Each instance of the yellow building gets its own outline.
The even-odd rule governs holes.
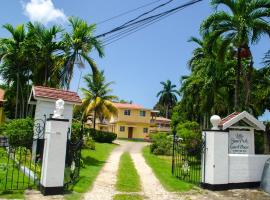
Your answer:
[[[110,130],[108,131],[111,131],[117,134],[118,138],[126,138],[133,139],[131,138],[140,139],[146,139],[149,137],[149,133],[151,116],[151,109],[147,109],[142,107],[142,106],[136,104],[122,103],[113,103],[114,105],[118,110],[118,115],[114,117],[110,120]]]
[[[170,123],[171,125],[171,120],[163,117],[159,117],[155,116],[155,112],[153,112],[152,115],[151,124],[150,133],[165,132],[171,132]]]
[[[170,132],[170,120],[165,118],[157,117],[159,111],[151,110],[153,109],[148,109],[136,104],[124,103],[117,103],[113,102],[114,106],[117,108],[118,112],[117,116],[113,116],[109,121],[106,120],[100,121],[97,117],[96,122],[96,129],[98,130],[111,132],[116,133],[118,138],[134,139],[138,139],[149,140],[149,133],[165,132]],[[88,126],[93,128],[93,121],[92,116],[89,116],[87,123]]]
[[[4,92],[5,94],[4,90],[0,89],[0,124],[4,122],[5,120],[5,116],[3,107],[4,99]]]

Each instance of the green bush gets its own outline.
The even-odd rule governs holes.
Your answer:
[[[90,135],[96,142],[105,143],[111,143],[117,138],[117,134],[111,132],[107,132],[91,129],[89,129],[85,130],[89,133],[89,137]]]
[[[256,131],[255,132],[254,136],[255,140],[255,154],[264,154],[264,134],[265,134],[264,132]]]
[[[187,151],[192,154],[196,154],[201,151],[202,137],[199,124],[196,122],[191,121],[187,121],[183,123],[179,123],[176,128],[177,134],[177,136],[183,139],[182,142],[181,142]]]
[[[7,136],[9,140],[9,144],[12,146],[18,146],[25,147],[31,150],[33,138],[33,134],[34,122],[32,118],[27,118],[25,119],[19,119],[13,120],[5,124],[2,129],[2,134]]]
[[[79,140],[81,137],[82,132],[81,129],[81,123],[77,122],[73,122],[72,124],[71,133],[71,141],[75,142]]]
[[[150,146],[150,152],[156,155],[172,155],[172,150],[173,136],[169,134],[165,133],[155,133],[150,135],[150,140],[151,138],[152,144]]]
[[[95,141],[90,137],[86,137],[84,138],[83,147],[84,149],[88,149],[95,150]]]

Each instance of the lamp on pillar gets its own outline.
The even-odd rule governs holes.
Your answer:
[[[67,134],[69,126],[69,120],[64,118],[63,114],[65,102],[61,99],[56,100],[54,115],[50,118],[47,119],[46,123],[45,134],[44,153],[42,165],[41,182],[41,192],[45,195],[52,195],[63,194],[64,190],[64,180],[65,160],[66,154]]]

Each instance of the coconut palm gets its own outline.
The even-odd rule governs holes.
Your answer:
[[[24,111],[24,94],[23,90],[24,90],[23,86],[27,79],[25,75],[27,67],[27,62],[26,58],[23,53],[25,47],[24,47],[26,39],[26,35],[27,35],[25,30],[24,25],[18,25],[16,28],[9,24],[6,24],[2,27],[5,29],[11,34],[11,38],[4,38],[0,40],[0,62],[1,60],[0,72],[2,79],[7,83],[10,88],[14,88],[16,92],[15,118],[19,117],[17,116],[23,117]],[[19,102],[20,104],[20,114],[19,111]],[[20,97],[20,102],[18,101]]]
[[[87,62],[90,66],[92,70],[93,75],[97,73],[98,71],[96,64],[93,59],[89,55],[89,53],[94,50],[98,50],[97,51],[100,57],[104,57],[103,49],[100,41],[99,41],[94,37],[93,33],[95,30],[95,24],[89,25],[84,21],[78,18],[72,17],[68,19],[72,29],[71,33],[63,33],[63,42],[66,47],[65,54],[65,61],[61,76],[61,82],[62,86],[66,86],[68,89],[72,78],[74,66],[76,65],[80,67],[84,67],[84,62]]]
[[[201,27],[201,31],[203,34],[207,34],[211,33],[212,37],[212,40],[217,40],[216,39],[221,37],[228,45],[232,43],[236,50],[237,64],[235,68],[236,73],[235,86],[235,94],[234,105],[236,111],[240,109],[239,95],[240,87],[240,77],[242,69],[242,59],[249,59],[250,63],[246,78],[246,98],[245,105],[247,106],[250,101],[251,85],[251,76],[253,69],[253,60],[252,55],[250,49],[250,44],[255,44],[259,41],[260,37],[264,34],[270,35],[269,15],[270,1],[268,0],[255,0],[257,1],[249,0],[212,0],[212,4],[217,7],[221,5],[229,9],[229,12],[222,11],[218,11],[208,17],[203,23]]]
[[[93,127],[95,130],[96,124],[96,118],[99,118],[101,122],[104,119],[110,119],[111,116],[117,114],[117,108],[113,105],[112,101],[117,99],[117,97],[113,95],[111,95],[112,90],[109,88],[113,82],[106,82],[104,74],[104,71],[100,71],[102,72],[97,72],[95,75],[91,74],[86,75],[84,78],[86,85],[87,83],[87,88],[82,88],[81,91],[82,91],[84,96],[82,105],[84,112],[83,111],[83,116],[84,120],[86,118],[93,113]]]
[[[175,89],[176,87],[176,85],[172,84],[170,80],[165,81],[167,82],[161,82],[159,83],[163,86],[162,90],[157,93],[157,97],[159,97],[159,103],[163,105],[165,107],[166,111],[166,118],[169,118],[169,109],[170,109],[175,105],[177,101],[177,97],[179,94],[179,92]]]

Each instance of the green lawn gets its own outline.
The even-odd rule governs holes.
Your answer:
[[[143,200],[142,196],[138,195],[134,195],[122,194],[118,194],[114,196],[113,200]]]
[[[184,182],[171,175],[171,157],[167,156],[157,156],[150,153],[150,148],[151,147],[147,146],[143,149],[143,155],[148,165],[152,168],[154,173],[157,177],[163,186],[169,191],[179,192],[186,191],[193,189],[195,186],[189,183]]]
[[[117,179],[116,188],[118,191],[127,192],[138,192],[141,190],[140,179],[140,178],[136,170],[133,162],[131,158],[129,153],[125,152],[126,153],[123,153],[120,160],[119,167],[117,175]]]
[[[82,150],[82,159],[84,163],[84,167],[81,168],[80,174],[80,178],[73,188],[73,192],[65,195],[66,200],[67,199],[80,199],[83,194],[84,193],[91,189],[92,186],[94,181],[99,173],[101,169],[108,157],[110,153],[116,146],[115,144],[97,143],[96,144],[96,150],[90,150],[86,149]]]
[[[28,180],[30,179],[29,178],[25,176],[22,172],[17,169],[16,164],[13,160],[9,160],[9,166],[7,165],[8,161],[8,156],[6,152],[3,148],[0,148],[0,200],[1,198],[12,199],[23,199],[24,190],[29,184],[29,187],[34,187],[33,182]],[[17,190],[12,190],[10,189],[15,189]],[[7,184],[6,181],[6,177],[7,179]]]

